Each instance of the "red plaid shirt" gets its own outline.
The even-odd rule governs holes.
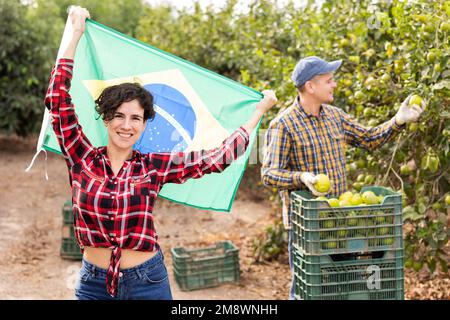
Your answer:
[[[75,235],[82,252],[85,246],[108,248],[113,249],[106,279],[107,291],[113,296],[117,295],[118,281],[120,265],[121,249],[130,249],[142,251],[153,251],[159,249],[152,213],[155,201],[159,191],[165,183],[182,183],[191,178],[200,178],[205,174],[222,171],[240,156],[244,154],[249,142],[249,135],[242,127],[235,131],[218,148],[208,151],[200,151],[169,153],[157,153],[143,154],[134,150],[131,158],[124,163],[117,176],[114,175],[105,147],[94,148],[83,132],[76,115],[69,93],[73,69],[73,59],[60,59],[53,68],[45,101],[52,117],[52,125],[68,167],[72,193]]]

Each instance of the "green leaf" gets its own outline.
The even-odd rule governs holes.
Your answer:
[[[449,90],[450,90],[450,80],[443,80],[439,82],[432,86],[432,91],[435,91],[440,90],[445,88]]]
[[[427,264],[432,274],[435,271],[436,267],[436,260],[435,258],[431,258],[427,260]]]
[[[419,214],[423,216],[425,213],[426,209],[426,205],[424,203],[419,203],[418,208],[418,210]]]
[[[403,221],[409,220],[414,221],[415,221],[419,220],[423,218],[423,215],[420,215],[412,206],[408,206],[403,209]]]
[[[448,266],[447,261],[441,258],[439,258],[439,262],[442,270],[445,274],[446,273],[448,272]]]

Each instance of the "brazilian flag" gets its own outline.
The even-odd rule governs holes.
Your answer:
[[[241,84],[123,34],[92,20],[87,20],[85,32],[77,48],[75,59],[74,74],[70,93],[80,122],[86,135],[94,146],[108,145],[107,132],[102,121],[96,113],[94,101],[105,87],[124,82],[138,82],[151,92],[155,99],[156,118],[147,123],[147,127],[134,148],[143,153],[156,153],[213,149],[220,145],[222,141],[249,118],[255,109],[256,104],[261,100],[262,94]],[[230,211],[232,203],[256,137],[256,129],[251,136],[250,145],[245,155],[236,161],[222,173],[213,173],[198,179],[192,179],[183,184],[165,184],[159,195],[164,198],[194,207],[219,211]],[[37,150],[43,149],[60,154],[60,148],[48,120],[48,112],[44,118]],[[67,41],[70,27],[68,22],[59,51]]]

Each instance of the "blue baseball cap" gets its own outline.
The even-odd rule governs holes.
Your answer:
[[[300,87],[315,76],[317,75],[324,74],[336,71],[340,66],[343,60],[339,60],[328,62],[318,57],[314,56],[310,56],[302,59],[297,63],[292,73],[291,78],[294,82],[296,87]]]

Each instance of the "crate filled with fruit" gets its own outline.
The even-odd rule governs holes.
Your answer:
[[[303,254],[326,254],[368,251],[403,249],[402,234],[402,201],[401,194],[397,193],[390,189],[376,186],[362,188],[360,192],[354,192],[348,191],[336,197],[315,197],[308,191],[295,191],[291,193],[291,201],[290,206],[294,246]]]

